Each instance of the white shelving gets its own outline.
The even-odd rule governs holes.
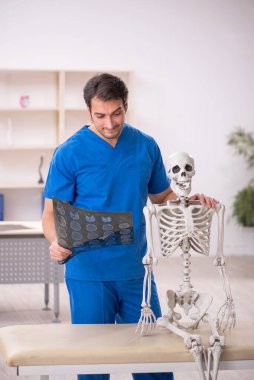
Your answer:
[[[83,87],[90,78],[98,73],[94,71],[32,70],[0,70],[0,193],[5,194],[5,219],[39,219],[41,214],[40,201],[43,185],[38,184],[39,175],[38,170],[41,156],[44,161],[42,169],[43,178],[46,178],[51,157],[55,148],[84,125],[90,123],[89,114],[83,98]],[[129,72],[110,72],[122,78],[128,86],[129,83]],[[12,210],[15,204],[16,211]]]
[[[59,108],[41,108],[20,108],[10,107],[8,108],[0,108],[0,112],[32,112],[49,111],[59,111]]]
[[[17,183],[6,183],[2,185],[1,184],[1,189],[18,189],[16,188],[23,189],[42,189],[44,188],[44,184],[26,183],[21,183],[23,184]]]
[[[55,148],[55,146],[51,145],[21,145],[23,146],[15,145],[11,145],[7,146],[3,145],[2,147],[0,144],[0,151],[11,151],[22,150],[26,151],[47,150],[54,150]]]

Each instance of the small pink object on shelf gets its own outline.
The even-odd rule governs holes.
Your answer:
[[[27,108],[30,104],[30,97],[27,95],[22,95],[24,96],[20,96],[20,98],[19,102],[21,107],[23,108]]]

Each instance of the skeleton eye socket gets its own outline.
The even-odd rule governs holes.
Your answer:
[[[187,164],[185,167],[186,171],[191,172],[193,169],[191,165]]]
[[[173,167],[172,170],[174,174],[178,173],[180,171],[180,167],[177,165]]]

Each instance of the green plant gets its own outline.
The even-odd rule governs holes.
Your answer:
[[[254,167],[254,139],[252,135],[252,133],[248,133],[243,130],[245,129],[239,128],[236,131],[231,133],[228,138],[228,144],[234,147],[235,151],[240,155],[244,156],[245,159],[249,168]]]
[[[254,226],[254,180],[252,179],[249,184],[236,194],[233,205],[233,214],[236,218],[239,224],[243,226]],[[230,134],[228,138],[228,144],[234,147],[236,153],[243,156],[247,164],[248,168],[254,167],[254,139],[252,133],[246,133],[243,128],[239,128]]]
[[[244,226],[254,226],[254,185],[253,180],[250,184],[240,191],[239,191],[235,197],[235,199],[233,205],[233,214],[236,218],[239,224],[243,225]]]

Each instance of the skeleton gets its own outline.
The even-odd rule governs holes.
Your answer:
[[[219,202],[214,209],[202,206],[200,201],[187,199],[191,189],[191,180],[195,173],[193,157],[186,153],[176,153],[169,158],[169,169],[168,173],[172,181],[171,186],[178,197],[177,201],[169,201],[165,204],[159,205],[145,206],[144,211],[146,222],[147,252],[143,259],[145,270],[141,315],[137,329],[141,331],[142,336],[150,333],[156,324],[165,328],[182,337],[186,346],[193,355],[200,375],[200,379],[204,380],[217,379],[220,356],[225,343],[224,332],[235,326],[235,310],[229,282],[226,273],[226,263],[223,252],[223,228],[225,207]],[[155,254],[154,243],[154,236],[152,228],[152,219],[155,218],[160,237],[161,250],[162,256],[169,257],[180,247],[182,251],[183,273],[183,280],[177,291],[167,290],[167,297],[168,311],[163,317],[156,319],[150,305],[151,293],[151,278],[153,265],[157,264],[158,260]],[[208,256],[210,248],[210,232],[212,219],[215,212],[218,217],[218,233],[217,252],[213,264],[218,267],[226,299],[214,317],[208,312],[213,299],[211,295],[195,291],[190,281],[190,250],[192,249],[196,252]],[[208,322],[211,332],[208,350],[203,346],[200,335],[196,334],[192,331],[198,328],[201,321]]]

